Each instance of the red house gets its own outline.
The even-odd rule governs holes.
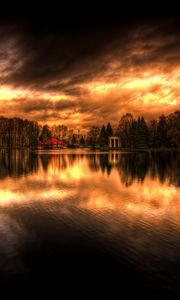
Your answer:
[[[59,139],[54,137],[51,137],[45,141],[40,141],[39,139],[38,144],[38,146],[46,146],[50,147],[55,146],[59,147],[65,145],[63,141],[62,143],[62,140]]]

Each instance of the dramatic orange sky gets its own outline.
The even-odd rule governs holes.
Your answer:
[[[63,124],[78,128],[110,122],[116,124],[123,113],[130,112],[136,116],[143,115],[148,119],[154,118],[163,113],[168,114],[180,108],[180,22],[175,19],[128,19],[103,21],[69,22],[57,18],[51,19],[45,18],[41,20],[21,19],[2,20],[0,25],[0,115],[8,117],[19,117],[50,124]]]

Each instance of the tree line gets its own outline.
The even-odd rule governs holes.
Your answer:
[[[89,131],[86,139],[87,144],[92,145],[107,146],[109,137],[113,135],[120,137],[120,143],[122,148],[133,149],[156,148],[180,148],[180,111],[175,112],[168,115],[169,116],[161,115],[158,119],[154,119],[148,122],[146,122],[143,116],[136,118],[131,114],[127,113],[121,117],[117,127],[113,131],[111,124],[104,125],[100,128],[96,126],[92,126]]]
[[[175,112],[168,115],[169,116],[161,115],[158,119],[154,119],[147,123],[143,117],[134,118],[132,114],[127,114],[122,117],[119,123],[117,130],[118,134],[121,138],[122,147],[127,148],[160,148],[165,147],[172,148],[176,148],[180,147],[180,110]]]
[[[117,155],[117,153],[103,153],[102,155],[98,155],[95,153],[90,155],[81,153],[82,154],[68,154],[70,155],[57,154],[53,157],[51,154],[43,155],[39,157],[38,154],[30,151],[21,150],[17,152],[16,150],[5,151],[1,149],[0,152],[0,179],[3,179],[7,177],[14,177],[18,178],[24,174],[28,174],[33,172],[37,173],[38,169],[42,167],[44,171],[47,171],[53,160],[56,159],[57,163],[56,166],[59,171],[64,170],[69,166],[73,166],[75,162],[81,159],[86,159],[88,163],[89,167],[92,172],[100,172],[110,175],[114,168],[118,171],[120,180],[123,185],[128,186],[132,185],[135,180],[141,182],[143,182],[147,175],[154,180],[158,178],[162,184],[167,181],[177,187],[180,187],[180,152],[170,152],[172,151],[163,152],[159,151],[150,153],[146,152],[141,153],[139,152],[134,152]],[[112,154],[115,159],[111,159]]]
[[[109,123],[101,127],[97,126],[92,126],[89,130],[86,136],[77,137],[74,133],[69,139],[68,143],[72,145],[76,145],[89,146],[93,147],[97,146],[101,147],[108,146],[109,136],[119,136],[120,140],[121,148],[133,149],[156,148],[180,148],[180,111],[177,111],[166,116],[162,114],[158,119],[154,119],[147,122],[143,116],[136,118],[131,114],[127,113],[122,116],[117,126],[113,126]],[[23,147],[36,147],[38,144],[38,140],[44,141],[53,135],[52,134],[51,130],[46,124],[42,127],[36,122],[25,120],[18,118],[10,118],[0,117],[0,147],[8,147],[12,148]]]
[[[37,122],[35,122],[18,118],[10,118],[0,117],[0,147],[4,147],[15,148],[20,147],[18,148],[25,147],[32,147],[37,145],[38,138],[39,134],[39,126]]]

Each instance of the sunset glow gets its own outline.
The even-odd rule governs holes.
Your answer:
[[[136,116],[143,115],[146,119],[155,118],[161,113],[168,114],[179,109],[180,101],[180,71],[178,34],[173,31],[176,21],[170,19],[166,22],[162,21],[137,22],[136,26],[127,23],[112,25],[111,32],[104,35],[104,27],[100,26],[99,30],[95,35],[93,28],[85,27],[83,33],[79,28],[74,31],[74,40],[70,39],[68,27],[62,35],[59,27],[52,31],[50,40],[48,34],[48,28],[44,27],[44,32],[39,32],[41,39],[36,38],[22,29],[22,23],[18,22],[11,32],[9,24],[5,22],[1,26],[4,31],[8,33],[1,43],[0,70],[0,116],[27,118],[51,125],[57,123],[72,126],[87,127],[96,123],[101,125],[107,118],[108,111],[108,120],[116,124],[124,113],[130,112]],[[91,43],[96,45],[92,52]],[[39,31],[32,26],[31,30]],[[77,39],[78,43],[73,42]],[[168,31],[165,30],[168,25]]]

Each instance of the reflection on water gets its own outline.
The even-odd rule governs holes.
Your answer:
[[[44,271],[43,263],[45,259],[56,271],[63,264],[95,263],[113,261],[116,266],[141,274],[139,279],[146,278],[153,286],[158,281],[158,288],[178,293],[180,274],[180,242],[179,238],[180,228],[180,203],[179,199],[180,183],[180,153],[176,152],[130,153],[121,153],[117,152],[101,153],[82,151],[63,151],[32,152],[28,151],[0,151],[0,240],[0,268],[2,276],[5,279],[18,274],[33,274],[35,268],[40,277]],[[40,257],[38,261],[39,269],[34,265],[38,266],[35,256]]]
[[[100,170],[104,173],[111,174],[112,169],[117,169],[119,173],[121,182],[127,186],[132,184],[135,179],[136,180],[143,182],[147,175],[154,179],[158,178],[162,184],[167,180],[175,186],[180,186],[180,154],[177,152],[162,152],[122,153],[113,151],[108,153],[92,153],[75,151],[74,153],[62,152],[50,152],[35,153],[25,150],[23,151],[0,151],[0,178],[2,179],[9,176],[12,177],[19,177],[23,175],[35,172],[38,173],[42,169],[48,172],[48,167],[61,171],[73,166],[78,161],[82,160],[86,157],[89,169],[93,172],[97,172]]]

